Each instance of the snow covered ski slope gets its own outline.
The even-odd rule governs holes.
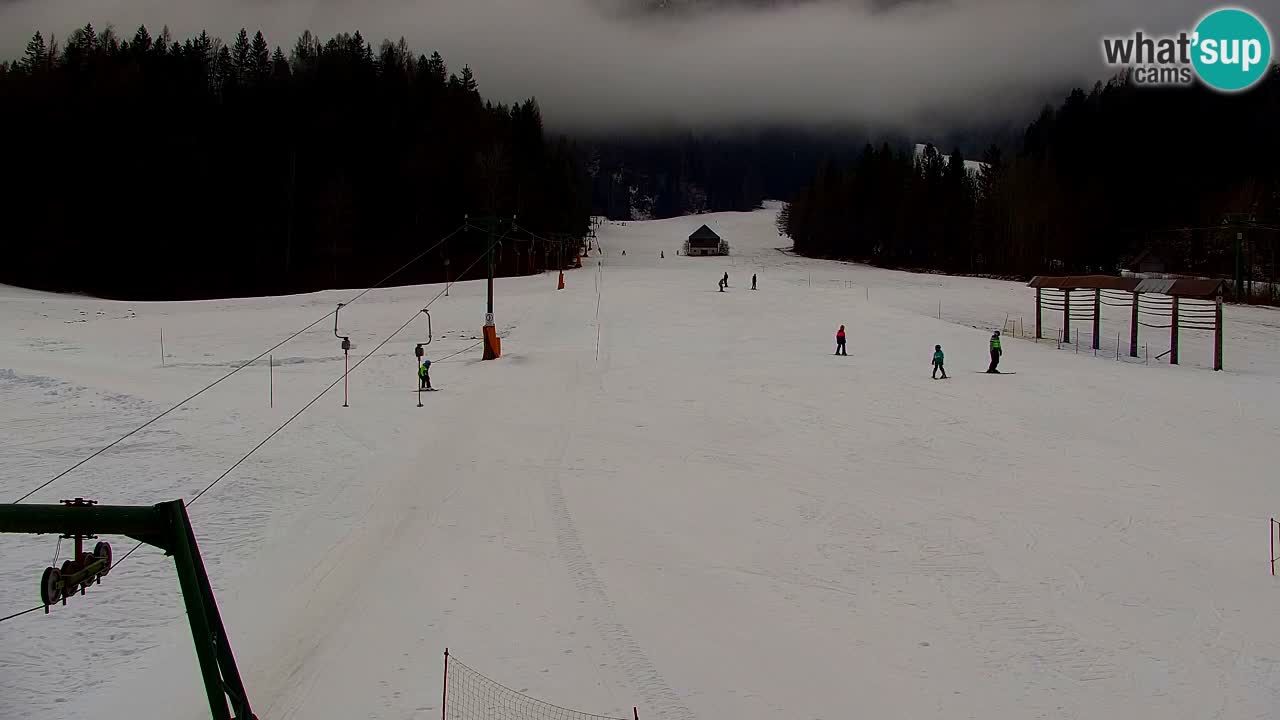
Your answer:
[[[1006,338],[1001,368],[1017,376],[987,377],[987,335],[1010,314],[1030,317],[1032,292],[1016,283],[900,273],[790,257],[768,211],[605,226],[602,257],[592,254],[557,293],[553,275],[497,281],[496,314],[505,357],[479,362],[484,283],[461,283],[432,307],[431,382],[449,390],[417,398],[413,348],[426,329],[413,323],[351,374],[347,409],[339,385],[191,506],[190,513],[255,710],[261,719],[439,718],[441,653],[446,646],[504,684],[557,704],[616,716],[679,720],[809,718],[1275,718],[1280,710],[1280,584],[1270,576],[1262,527],[1280,508],[1275,472],[1280,416],[1280,315],[1268,310],[1228,309],[1226,373],[1208,372],[1208,346],[1186,340],[1183,367],[1132,364]],[[189,303],[123,303],[0,289],[0,500],[12,500],[348,299],[355,292]],[[144,547],[83,598],[0,624],[0,718],[208,717],[171,562]],[[77,496],[130,505],[192,497],[343,372],[338,341],[324,323],[274,352],[275,367],[255,364],[31,498],[39,503]],[[440,290],[438,286],[376,290],[341,312],[361,358]],[[0,616],[32,606],[56,539],[0,535]],[[683,238],[705,221],[734,247],[730,258],[677,257]],[[948,383],[930,381],[934,345],[946,350]],[[847,326],[849,357],[832,356],[838,325]]]

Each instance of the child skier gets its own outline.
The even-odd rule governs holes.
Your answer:
[[[944,364],[945,357],[942,349],[940,345],[935,345],[935,351],[933,355],[933,371],[932,376],[935,380],[940,370],[942,374],[942,379],[947,379],[948,377],[945,371]]]
[[[836,338],[837,346],[835,355],[847,355],[846,348],[846,341],[845,326],[842,324],[836,334]]]
[[[420,389],[427,390],[431,390],[432,389],[429,376],[429,367],[432,362],[428,359],[424,358],[418,370],[420,381]]]
[[[1002,354],[1000,335],[1000,331],[994,331],[990,340],[990,356],[991,360],[987,373],[998,374],[998,367]]]

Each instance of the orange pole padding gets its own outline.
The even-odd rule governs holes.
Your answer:
[[[501,343],[496,331],[496,327],[489,325],[483,327],[484,345],[484,350],[483,359],[487,360],[498,359],[501,355]]]

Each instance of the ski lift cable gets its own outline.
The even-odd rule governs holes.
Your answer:
[[[335,310],[326,314],[272,346],[255,357],[237,366],[230,371],[159,414],[92,453],[15,500],[11,504],[20,503],[137,433],[155,423],[186,404],[274,351],[327,319],[337,311]],[[373,285],[360,292],[342,305],[350,305],[374,289],[379,287],[452,237],[466,228],[468,224],[464,223],[432,246],[401,266]]]
[[[199,499],[220,482],[227,477],[238,467],[323,397],[352,372],[408,327],[417,317],[442,295],[438,293],[424,308],[415,310],[413,315],[409,319],[362,357],[349,369],[327,386],[318,394],[211,482],[184,504],[188,507],[194,505]],[[32,608],[11,614],[0,618],[0,623],[19,617],[43,608],[43,604]],[[111,564],[113,570],[144,544],[140,542]],[[481,345],[482,340],[443,359],[448,359]],[[482,254],[471,266],[477,265],[484,256]]]
[[[233,464],[206,487],[199,492],[187,503],[188,507],[193,504],[268,442],[325,395],[383,347],[402,332],[424,311],[443,295],[441,291],[422,308],[415,309],[412,315],[405,322],[362,357],[349,369],[327,386],[318,394]],[[483,255],[471,264],[478,264],[483,257]],[[471,269],[469,266],[463,273]]]

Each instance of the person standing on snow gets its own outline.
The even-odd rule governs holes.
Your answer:
[[[752,279],[752,284],[751,289],[756,291],[757,287],[757,278],[756,274],[753,274]]]
[[[722,277],[718,281],[718,287],[720,292],[724,292],[726,283]]]
[[[724,273],[723,280],[724,286],[727,288],[729,281],[729,277],[727,271]]]
[[[933,355],[933,371],[932,376],[935,380],[940,370],[942,374],[942,379],[948,379],[944,366],[945,357],[940,345],[935,345],[935,351]]]
[[[990,364],[987,373],[998,374],[998,367],[1002,354],[1000,335],[1000,331],[994,331],[990,340]]]
[[[836,334],[836,340],[837,346],[835,355],[847,355],[846,348],[846,339],[845,326],[841,325]]]
[[[432,362],[428,359],[424,358],[421,365],[419,366],[418,373],[420,380],[420,389],[432,390],[429,376],[429,367]]]

